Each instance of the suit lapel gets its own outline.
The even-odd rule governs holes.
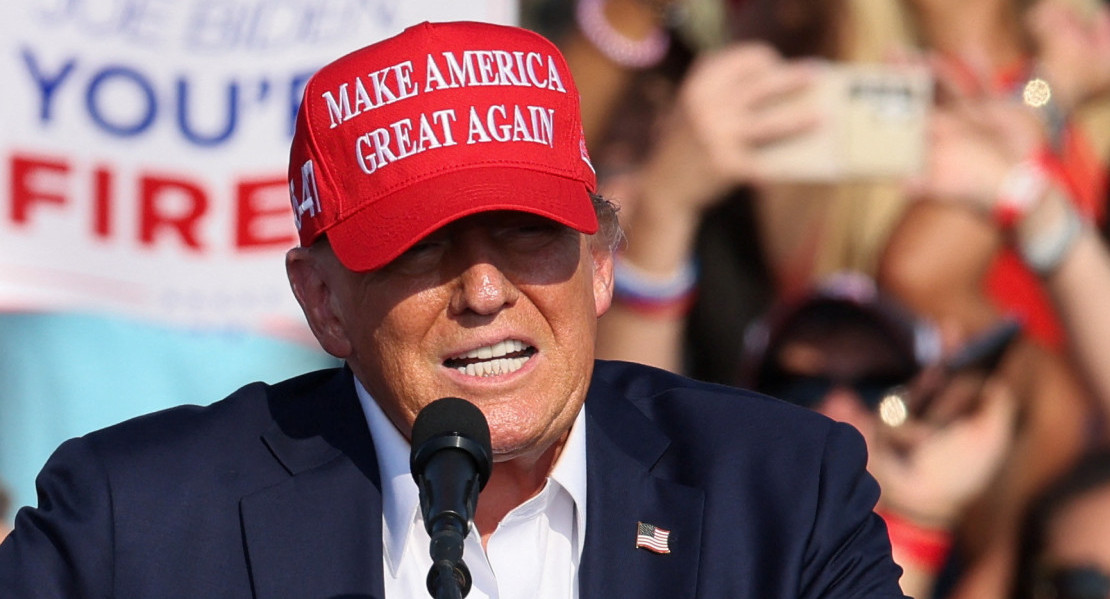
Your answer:
[[[348,370],[343,368],[329,382],[270,398],[274,425],[262,439],[291,476],[278,484],[244,497],[239,504],[256,599],[299,598],[383,598],[382,507],[379,475],[373,445]]]
[[[701,541],[703,491],[658,477],[659,464],[667,462],[669,441],[646,417],[608,385],[595,380],[586,403],[588,474],[586,542],[581,564],[580,589],[582,599],[599,599],[613,597],[694,597]],[[670,553],[660,554],[636,546],[637,525],[640,521],[670,531],[669,544]]]

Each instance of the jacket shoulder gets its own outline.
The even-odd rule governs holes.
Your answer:
[[[815,412],[751,390],[698,380],[658,368],[629,362],[599,360],[595,368],[595,376],[602,385],[606,386],[609,394],[622,396],[632,402],[654,420],[661,421],[664,415],[674,413],[689,413],[690,417],[716,424],[725,425],[743,420],[760,419],[782,420],[820,427],[832,423],[829,419]]]
[[[599,404],[628,401],[670,441],[670,454],[684,464],[682,476],[731,476],[746,471],[755,478],[780,479],[784,472],[818,473],[831,453],[849,461],[863,463],[866,450],[861,436],[854,428],[815,412],[766,395],[743,389],[699,381],[659,369],[631,363],[607,362],[598,364],[593,400]],[[595,412],[613,412],[606,406],[595,406]],[[785,480],[792,485],[797,480]]]
[[[242,437],[249,431],[254,439],[273,422],[275,412],[281,410],[283,406],[304,397],[336,375],[338,369],[327,369],[304,374],[273,384],[257,381],[244,385],[224,398],[206,405],[193,404],[176,406],[135,417],[85,435],[84,439],[102,451],[120,445],[126,446],[129,454],[150,445],[169,447],[219,439],[225,442]]]

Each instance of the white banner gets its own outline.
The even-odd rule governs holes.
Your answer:
[[[518,6],[514,0],[5,0],[0,7],[3,57],[0,189],[0,309],[111,311],[154,320],[198,326],[243,327],[284,335],[303,332],[302,318],[286,282],[282,255],[295,241],[285,170],[296,107],[307,78],[325,62],[423,20],[477,20],[516,24]]]

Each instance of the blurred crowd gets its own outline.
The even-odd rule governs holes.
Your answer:
[[[1095,0],[581,0],[573,3],[525,1],[523,23],[559,41],[583,93],[583,122],[602,193],[619,204],[626,237],[616,271],[614,308],[601,321],[599,357],[650,363],[706,380],[750,387],[853,424],[868,442],[870,470],[884,489],[880,503],[907,594],[923,598],[1110,598],[1110,464],[1106,457],[1110,378],[1110,321],[1100,299],[1110,296],[1106,179],[1110,148],[1110,8]]]

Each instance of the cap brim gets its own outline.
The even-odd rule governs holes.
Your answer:
[[[329,228],[326,233],[332,248],[344,266],[353,271],[370,271],[386,265],[420,240],[448,223],[473,214],[498,210],[522,211],[545,217],[587,234],[598,231],[598,222],[588,190],[582,181],[541,172],[512,167],[483,167],[449,172],[411,184],[368,205]]]

